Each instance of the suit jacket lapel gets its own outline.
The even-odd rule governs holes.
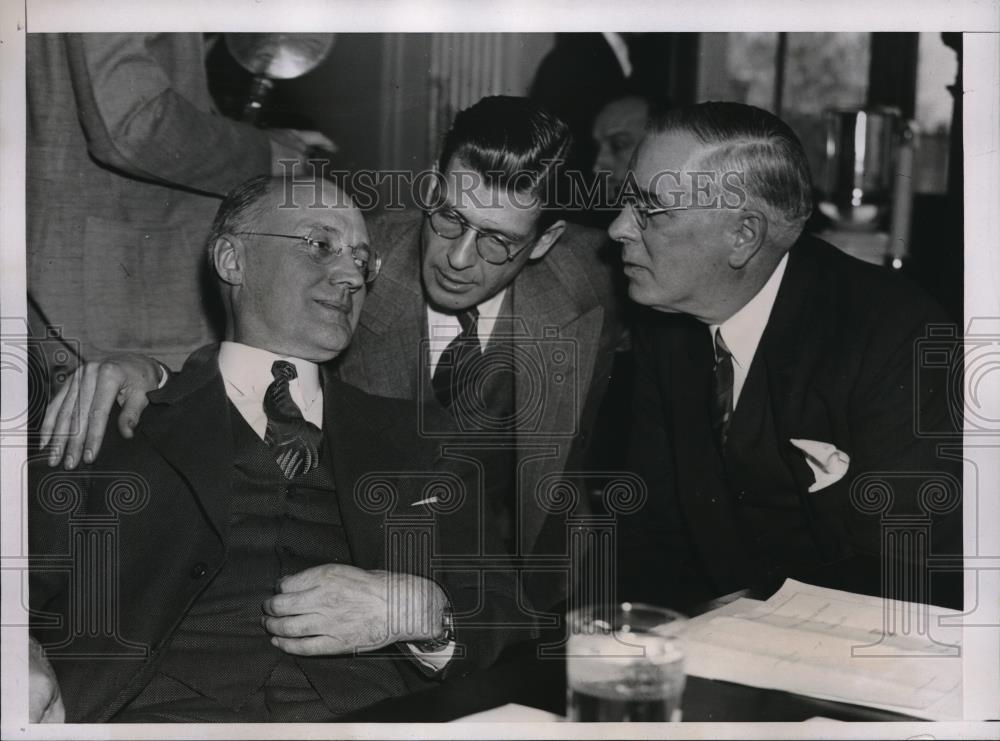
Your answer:
[[[137,429],[139,434],[145,434],[163,456],[187,481],[217,533],[224,539],[228,526],[228,504],[234,455],[230,419],[230,407],[218,365],[218,346],[201,349],[191,356],[182,373],[163,389],[150,393],[150,407]]]
[[[751,451],[757,446],[761,438],[765,415],[771,414],[771,399],[770,392],[772,385],[768,379],[770,369],[761,352],[756,352],[730,423],[724,454],[732,472],[732,462],[739,457],[737,453],[741,451]]]
[[[790,443],[791,438],[830,442],[829,421],[834,414],[828,407],[833,394],[828,388],[839,381],[828,376],[823,360],[829,348],[840,341],[832,337],[838,332],[837,296],[832,293],[814,255],[817,246],[811,237],[803,236],[791,250],[786,273],[761,344],[767,368],[778,449],[795,482],[804,515],[820,552],[828,559],[842,557],[848,536],[838,514],[831,519],[823,512],[832,507],[835,512],[840,503],[828,493],[809,493],[816,479],[802,452]]]
[[[510,328],[514,341],[534,344],[541,353],[543,377],[534,383],[523,377],[514,387],[514,407],[515,411],[527,410],[542,402],[542,419],[519,413],[515,415],[518,483],[526,478],[522,473],[523,465],[539,465],[552,470],[561,470],[565,464],[579,424],[579,417],[591,379],[603,321],[603,308],[597,307],[582,315],[574,298],[554,272],[559,256],[555,254],[525,268],[512,286],[513,290]],[[521,492],[519,484],[519,519],[523,529],[519,537],[521,548],[531,551],[547,516],[534,492]],[[529,463],[525,460],[539,452],[531,447],[533,442],[543,445],[558,445],[557,456],[541,463]],[[555,346],[566,352],[567,362],[562,365],[555,360],[551,351]],[[518,377],[530,370],[529,364],[523,363],[518,366]],[[554,381],[561,373],[563,382]],[[543,399],[536,398],[540,389]],[[526,477],[538,481],[537,476]]]
[[[421,367],[426,364],[426,352],[423,341],[426,324],[426,308],[420,285],[419,222],[397,236],[398,244],[386,259],[378,278],[368,293],[359,324],[358,335],[344,356],[353,361],[358,354],[362,360],[364,378],[351,378],[352,382],[364,382],[364,388],[372,393],[400,398],[403,390],[407,391],[406,398],[417,398]],[[371,340],[364,335],[374,335]]]
[[[344,527],[355,565],[365,568],[381,568],[385,562],[383,531],[389,511],[383,511],[357,500],[354,484],[390,460],[390,471],[423,470],[434,456],[427,446],[433,445],[416,434],[413,417],[390,416],[377,404],[365,403],[364,393],[336,379],[330,369],[324,366],[324,446],[331,457]],[[167,387],[150,395],[151,407],[139,429],[188,482],[217,533],[225,540],[228,527],[228,504],[234,454],[230,421],[232,414],[217,362],[217,347],[210,352],[198,351],[180,376]]]
[[[802,427],[804,421],[813,418],[808,408],[816,386],[817,374],[821,369],[816,366],[828,329],[828,323],[816,308],[822,302],[819,296],[820,280],[807,253],[811,246],[806,239],[801,239],[790,251],[788,265],[757,353],[765,375],[780,453],[803,491],[814,481],[814,476],[803,455],[788,441],[792,437],[810,437],[810,432]]]
[[[366,398],[364,393],[326,373],[324,377],[324,440],[327,454],[331,456],[342,520],[354,565],[367,569],[386,568],[385,549],[388,543],[384,528],[389,517],[412,512],[412,502],[399,500],[417,491],[405,477],[427,472],[428,462],[435,458],[428,448],[433,444],[416,434],[414,417],[388,413],[381,404],[384,400]],[[365,496],[357,487],[371,473],[390,482],[393,489],[389,497]]]
[[[690,493],[695,492],[694,500],[700,500],[705,496],[704,491],[711,491],[710,498],[725,485],[721,470],[721,458],[714,447],[709,448],[713,438],[709,413],[710,376],[712,367],[711,350],[707,328],[692,320],[679,323],[677,331],[684,340],[666,350],[673,376],[670,380],[669,392],[672,408],[669,413],[673,428],[672,433],[678,461],[678,487],[683,501],[690,499]]]
[[[709,398],[713,363],[710,337],[707,327],[692,319],[679,319],[676,328],[666,329],[681,341],[663,346],[667,366],[673,369],[673,377],[668,380],[671,409],[666,412],[671,420],[677,473],[677,494],[689,526],[694,533],[694,542],[699,545],[703,562],[721,590],[731,590],[742,586],[741,567],[746,557],[742,541],[743,536],[734,510],[722,456],[716,448],[710,418]]]

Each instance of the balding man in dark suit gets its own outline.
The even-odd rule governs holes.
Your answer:
[[[949,392],[914,365],[920,342],[934,325],[949,320],[920,290],[884,269],[864,264],[802,231],[811,210],[811,187],[805,153],[789,127],[768,112],[738,103],[707,103],[666,113],[655,122],[638,149],[632,171],[632,201],[611,226],[611,237],[621,242],[630,298],[651,309],[635,334],[636,372],[632,460],[650,488],[648,505],[624,523],[618,539],[623,545],[622,581],[633,594],[667,604],[686,605],[750,586],[767,587],[788,576],[912,601],[961,603],[961,587],[933,590],[928,557],[961,555],[961,471],[959,455],[939,450],[939,440],[920,434],[917,420],[935,430],[948,426]]]
[[[367,289],[380,265],[360,214],[330,183],[316,183],[324,202],[310,198],[311,207],[281,208],[284,182],[260,176],[239,187],[224,200],[213,226],[209,252],[229,318],[226,342],[197,351],[163,388],[151,394],[143,425],[131,441],[114,430],[96,460],[75,475],[36,466],[31,473],[29,540],[38,566],[31,571],[33,657],[32,720],[59,718],[61,701],[69,721],[328,721],[372,703],[431,685],[446,676],[459,676],[493,661],[517,621],[518,605],[512,573],[493,569],[486,575],[432,565],[432,557],[499,552],[498,536],[482,510],[474,472],[442,457],[435,442],[419,435],[417,408],[412,402],[374,397],[338,381],[324,365],[351,342]],[[90,552],[78,534],[100,523],[113,523],[107,540]],[[46,568],[52,558],[69,554],[74,562],[69,570]],[[48,672],[39,648],[44,648],[52,667]],[[80,592],[86,582],[99,592]]]

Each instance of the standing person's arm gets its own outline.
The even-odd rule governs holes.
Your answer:
[[[319,133],[278,130],[270,133],[203,109],[175,89],[169,75],[146,45],[156,36],[151,34],[67,34],[66,49],[81,121],[91,155],[100,162],[131,175],[209,193],[224,194],[243,181],[255,175],[279,171],[279,158],[302,158],[311,144],[333,150],[333,143]],[[176,45],[180,64],[203,65],[201,35],[179,35]]]

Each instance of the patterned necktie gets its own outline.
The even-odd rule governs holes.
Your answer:
[[[721,336],[721,330],[716,329],[714,342],[716,362],[714,371],[711,421],[713,430],[721,451],[725,448],[728,431],[733,411],[734,374],[732,354]]]
[[[268,420],[264,440],[274,453],[278,464],[286,478],[291,479],[303,473],[307,473],[318,465],[319,447],[322,434],[318,427],[304,419],[298,406],[290,396],[289,381],[297,377],[297,370],[292,363],[277,359],[272,365],[271,373],[275,380],[268,387],[264,396],[263,407]]]
[[[481,347],[477,331],[478,319],[478,309],[474,307],[466,312],[459,313],[457,317],[462,328],[460,333],[450,342],[440,357],[432,378],[432,385],[436,397],[445,408],[451,409],[453,404],[470,384],[472,375],[469,361],[481,356]]]

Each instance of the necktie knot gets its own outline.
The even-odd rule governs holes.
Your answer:
[[[478,320],[479,314],[477,307],[473,307],[468,310],[460,313],[457,316],[463,334],[468,335],[473,332]]]
[[[716,330],[714,344],[715,348],[716,362],[718,363],[723,361],[732,359],[732,354],[724,340],[721,332],[721,328]]]
[[[277,360],[273,362],[271,370],[272,375],[275,380],[282,380],[289,381],[297,378],[297,370],[294,364],[283,360]]]

